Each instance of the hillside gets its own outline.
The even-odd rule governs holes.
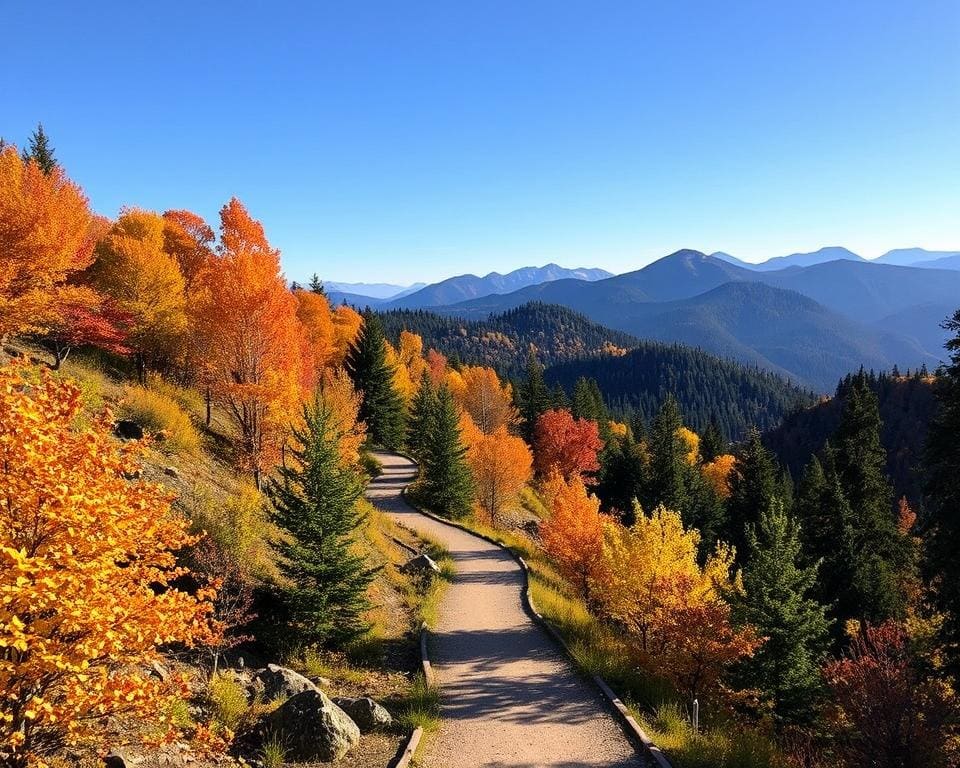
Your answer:
[[[782,270],[793,267],[807,267],[838,260],[858,262],[865,261],[861,256],[843,247],[834,246],[822,248],[814,252],[802,253],[796,253],[780,257],[774,257],[755,265],[751,265],[753,269],[761,272]]]
[[[531,303],[485,320],[462,320],[423,310],[396,310],[380,313],[386,336],[395,344],[402,329],[422,336],[425,348],[434,348],[451,358],[455,358],[467,363],[491,366],[503,375],[510,377],[519,376],[525,368],[527,350],[532,346],[536,348],[539,360],[546,365],[614,350],[629,349],[639,344],[638,339],[622,332],[609,329],[594,323],[584,316],[562,306]]]
[[[452,277],[385,303],[385,307],[411,309],[442,306],[484,296],[509,293],[531,286],[560,280],[593,281],[611,277],[611,273],[601,269],[585,268],[567,269],[551,263],[541,267],[523,267],[504,274],[493,272],[481,277],[470,274]]]
[[[778,423],[787,413],[811,400],[811,396],[775,374],[754,370],[689,347],[640,341],[626,333],[611,331],[562,306],[532,303],[482,321],[463,321],[424,311],[394,311],[381,314],[387,336],[395,342],[403,329],[421,334],[425,347],[432,347],[465,363],[489,365],[508,377],[523,376],[526,350],[533,344],[542,363],[546,365],[548,382],[561,384],[570,393],[578,376],[595,377],[609,406],[622,415],[636,410],[651,419],[669,391],[678,398],[689,422],[696,428],[703,428],[715,417],[729,436],[740,437],[751,424],[767,429]]]
[[[922,248],[903,248],[890,250],[874,260],[874,263],[908,266],[927,266],[931,262],[954,256],[960,256],[960,251],[932,251]]]
[[[936,410],[933,378],[916,375],[895,377],[887,374],[869,376],[870,387],[877,393],[883,427],[881,439],[887,454],[887,470],[898,494],[905,494],[915,505],[921,496],[920,462],[929,424]],[[790,472],[795,481],[799,480],[812,455],[821,449],[829,436],[834,433],[840,421],[842,392],[845,384],[840,385],[835,396],[787,416],[783,423],[764,435],[764,442]]]
[[[645,342],[623,356],[576,360],[548,368],[545,375],[549,384],[561,384],[568,392],[580,376],[595,378],[612,412],[624,417],[637,411],[648,425],[669,393],[678,399],[686,423],[701,432],[714,418],[728,439],[741,439],[751,426],[769,430],[789,413],[812,402],[813,396],[774,374],[743,366],[688,347]]]

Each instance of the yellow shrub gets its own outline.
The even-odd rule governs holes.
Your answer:
[[[174,452],[195,455],[199,453],[201,445],[199,434],[187,415],[173,399],[161,393],[152,391],[140,386],[131,386],[126,388],[120,406],[121,414],[143,426],[148,431],[163,438],[162,447]]]
[[[193,495],[181,499],[181,504],[191,521],[193,532],[206,532],[221,551],[228,553],[246,577],[258,580],[275,581],[279,576],[273,544],[279,539],[280,533],[270,520],[267,506],[263,496],[252,483],[242,483],[234,493],[224,492],[213,497],[206,486],[199,486]]]

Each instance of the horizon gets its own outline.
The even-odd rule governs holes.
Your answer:
[[[41,21],[26,5],[6,10],[9,59],[30,65],[8,67],[0,76],[6,111],[0,135],[21,147],[41,121],[69,175],[82,185],[96,210],[113,218],[124,205],[153,209],[188,208],[215,224],[218,208],[235,195],[261,220],[291,280],[317,272],[339,282],[434,282],[456,273],[483,274],[550,262],[603,268],[619,275],[677,250],[677,241],[706,244],[752,263],[837,242],[870,259],[896,246],[948,250],[959,246],[960,150],[953,133],[960,114],[960,56],[955,45],[960,6],[943,0],[910,7],[896,2],[835,4],[823,0],[800,7],[717,7],[700,1],[647,9],[623,2],[598,10],[586,4],[492,4],[466,10],[435,3],[413,11],[376,3],[346,8],[233,8],[229,14],[187,5],[191,34],[166,36],[162,53],[153,40],[172,12],[103,2],[95,14],[59,1]],[[45,57],[33,55],[38,34],[45,40]]]

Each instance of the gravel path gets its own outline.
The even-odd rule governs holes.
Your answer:
[[[431,635],[431,660],[442,689],[442,724],[438,734],[429,739],[418,760],[430,768],[521,768],[599,766],[622,768],[646,765],[610,714],[597,691],[576,674],[547,635],[524,611],[521,600],[523,575],[515,561],[500,548],[466,532],[428,518],[407,505],[399,493],[415,476],[414,463],[395,454],[377,453],[385,472],[370,484],[367,495],[374,504],[401,523],[445,543],[455,560],[457,573],[441,604],[439,620]]]

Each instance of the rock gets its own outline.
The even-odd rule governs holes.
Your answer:
[[[392,718],[389,712],[381,705],[369,697],[354,698],[346,697],[334,697],[333,701],[338,706],[354,721],[359,728],[361,733],[367,733],[379,729],[389,727],[392,723]]]
[[[265,718],[267,728],[280,735],[287,747],[286,756],[287,761],[308,760],[336,761],[359,742],[360,730],[350,717],[319,690],[308,690],[294,696]]]
[[[172,466],[168,466],[163,469],[165,475],[175,478],[179,478],[180,474],[179,470],[175,467]]]
[[[138,764],[142,760],[124,750],[115,748],[110,750],[104,758],[104,763],[107,768],[132,768]]]
[[[317,685],[302,675],[288,668],[273,664],[269,664],[266,668],[257,673],[255,679],[262,683],[264,696],[268,701],[280,698],[286,699],[304,692],[319,692],[320,690]]]
[[[400,567],[401,572],[419,575],[436,575],[440,573],[440,569],[434,561],[426,554],[420,554],[408,561]]]
[[[114,426],[114,432],[116,436],[126,440],[141,440],[144,436],[144,431],[142,426],[133,421],[127,420],[118,420]]]
[[[166,667],[158,661],[153,661],[150,668],[150,674],[155,677],[164,682],[168,680],[170,673]]]

